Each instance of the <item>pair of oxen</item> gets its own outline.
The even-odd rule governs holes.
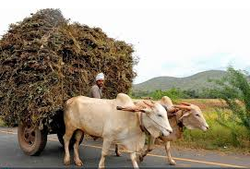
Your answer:
[[[90,135],[94,137],[99,137],[103,138],[103,143],[101,157],[99,164],[99,168],[104,168],[105,156],[108,155],[109,150],[112,143],[119,143],[119,145],[123,145],[130,152],[130,157],[134,168],[138,168],[137,158],[141,161],[146,154],[152,150],[153,144],[156,138],[160,139],[164,141],[169,163],[173,165],[176,164],[170,153],[170,141],[180,138],[183,131],[184,126],[188,129],[192,129],[197,128],[206,131],[209,127],[199,107],[195,105],[187,103],[182,103],[178,105],[173,105],[172,100],[165,95],[160,101],[142,100],[132,100],[127,94],[119,93],[116,98],[111,100],[107,99],[99,99],[82,96],[74,97],[66,101],[64,115],[65,128],[64,143],[65,152],[64,161],[65,166],[70,164],[69,143],[73,133],[76,141],[74,145],[74,161],[77,166],[82,166],[83,164],[79,157],[79,144],[84,134]],[[148,137],[148,146],[144,148],[146,137]],[[116,145],[116,154],[120,155],[117,144]]]

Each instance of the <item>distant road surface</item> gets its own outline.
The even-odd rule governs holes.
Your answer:
[[[25,155],[19,147],[17,137],[17,132],[16,128],[0,128],[0,168],[22,167],[23,168],[54,168],[52,167],[60,168],[64,168],[75,167],[73,160],[73,152],[71,152],[71,165],[67,167],[63,166],[63,161],[64,151],[61,145],[57,139],[56,135],[49,135],[46,147],[43,151],[40,156],[29,156]],[[158,145],[144,160],[142,163],[139,163],[140,168],[152,167],[171,168],[188,168],[193,167],[206,168],[210,167],[215,168],[250,168],[250,156],[238,155],[227,155],[220,153],[211,151],[193,150],[181,150],[174,148],[172,149],[172,153],[177,163],[177,166],[170,166],[166,161],[164,148]],[[102,140],[101,139],[94,141],[92,139],[84,140],[80,147],[80,156],[83,161],[84,165],[83,167],[92,167],[97,168],[101,153]],[[122,157],[115,157],[113,147],[106,159],[105,164],[107,168],[132,167],[128,152],[122,152]]]

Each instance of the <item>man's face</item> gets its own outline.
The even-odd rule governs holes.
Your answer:
[[[98,86],[99,87],[103,87],[104,85],[104,80],[97,80],[96,83]]]

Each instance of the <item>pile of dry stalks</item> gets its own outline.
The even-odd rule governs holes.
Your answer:
[[[52,117],[59,111],[63,109],[63,105],[66,100],[74,96],[81,95],[88,95],[90,88],[93,84],[97,73],[103,72],[106,78],[104,92],[104,98],[114,98],[120,92],[127,93],[131,87],[133,79],[136,75],[132,68],[137,61],[132,56],[133,50],[132,46],[122,41],[118,41],[108,37],[100,28],[93,28],[77,23],[70,24],[63,16],[59,10],[51,9],[43,9],[34,14],[30,17],[25,18],[22,22],[11,24],[8,32],[4,35],[0,41],[0,109],[6,123],[11,126],[21,122],[30,122],[37,125],[49,125]]]

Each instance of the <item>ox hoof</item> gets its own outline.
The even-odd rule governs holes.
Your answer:
[[[116,155],[117,157],[121,157],[122,155],[120,152],[116,152]]]
[[[68,166],[69,164],[70,166],[70,160],[64,160],[64,165]]]
[[[78,166],[83,166],[83,162],[80,160],[75,160],[75,164]]]
[[[172,165],[176,165],[176,162],[173,160],[169,160],[169,164]]]
[[[143,162],[144,157],[140,155],[138,156],[139,162]]]

